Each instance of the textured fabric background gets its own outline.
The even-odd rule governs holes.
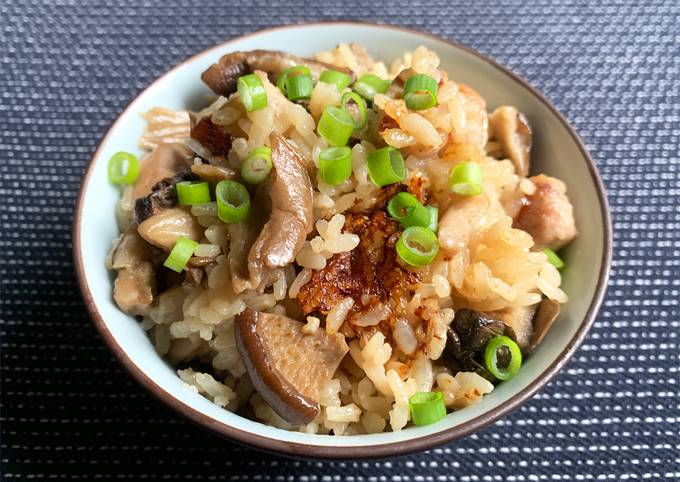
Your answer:
[[[2,399],[0,456],[2,479],[126,480],[491,481],[680,479],[679,309],[680,287],[680,5],[679,1],[537,2],[506,0],[501,3],[415,0],[308,2],[302,0],[242,2],[158,0],[100,2],[53,0],[44,2],[1,0],[0,5],[0,123],[1,321]],[[71,254],[71,220],[75,198],[86,163],[103,133],[128,101],[154,78],[192,54],[231,37],[277,24],[338,17],[373,20],[411,26],[461,41],[508,65],[547,95],[575,126],[596,159],[609,192],[615,231],[614,262],[607,300],[587,340],[559,377],[516,413],[471,437],[430,452],[389,461],[333,463],[291,461],[246,449],[197,429],[175,415],[130,380],[104,346],[87,317],[75,282]]]

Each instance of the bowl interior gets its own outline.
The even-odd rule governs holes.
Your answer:
[[[549,377],[584,334],[583,325],[590,321],[598,305],[608,261],[608,220],[602,194],[598,192],[597,177],[577,141],[566,126],[544,101],[517,79],[475,53],[424,34],[395,28],[346,23],[331,23],[280,28],[237,39],[198,55],[169,72],[151,85],[119,117],[97,150],[84,182],[75,229],[76,262],[82,266],[81,283],[99,327],[114,350],[133,373],[162,398],[191,418],[212,429],[267,448],[300,453],[299,444],[310,446],[311,454],[326,453],[335,447],[383,446],[384,454],[405,451],[403,442],[410,440],[422,447],[429,444],[422,439],[443,441],[468,432],[503,413],[530,395]],[[236,415],[185,389],[173,370],[158,356],[136,320],[119,311],[111,299],[113,277],[104,267],[104,259],[118,233],[113,210],[120,192],[107,181],[106,167],[109,157],[119,149],[140,153],[136,143],[144,127],[140,113],[154,106],[182,109],[204,107],[211,93],[200,81],[200,73],[221,55],[232,50],[281,49],[301,56],[332,48],[340,41],[363,43],[377,59],[389,61],[422,44],[434,50],[453,79],[471,85],[487,100],[490,110],[502,104],[513,104],[526,115],[534,128],[533,172],[544,172],[564,180],[574,207],[580,235],[565,251],[564,289],[570,298],[559,319],[538,349],[526,362],[516,378],[501,385],[477,404],[449,415],[437,424],[390,433],[355,436],[332,437],[284,431]]]

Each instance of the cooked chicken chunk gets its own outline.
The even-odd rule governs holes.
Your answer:
[[[161,181],[167,178],[171,178],[181,171],[189,168],[194,154],[185,146],[181,144],[161,144],[141,160],[139,176],[135,184],[133,192],[133,198],[136,199],[149,195],[152,191],[154,186]]]
[[[573,208],[566,194],[566,185],[558,179],[541,174],[530,178],[533,182],[536,188],[535,192],[527,198],[527,203],[520,211],[514,223],[516,227],[529,233],[533,238],[537,248],[547,247],[554,250],[558,250],[574,239],[577,234],[573,212]]]

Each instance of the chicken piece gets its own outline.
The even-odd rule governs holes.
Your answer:
[[[533,319],[538,305],[530,305],[532,306],[511,307],[501,310],[487,313],[489,317],[502,321],[513,329],[518,346],[524,350],[529,346],[533,333]]]
[[[496,109],[489,117],[489,124],[493,133],[493,138],[500,143],[503,151],[503,155],[512,161],[517,174],[523,177],[528,175],[530,166],[530,151],[532,143],[532,132],[529,124],[525,116],[515,108],[510,106],[503,106]]]
[[[204,229],[194,218],[191,214],[180,208],[171,208],[163,211],[155,215],[150,217],[140,224],[138,228],[139,235],[151,244],[169,251],[173,248],[179,237],[185,237],[197,241],[201,239]]]
[[[306,163],[290,142],[277,135],[273,135],[271,139],[273,171],[271,175],[273,180],[269,193],[272,208],[270,216],[248,254],[248,269],[253,285],[260,285],[267,272],[291,263],[304,244],[307,236],[313,229],[313,187],[307,171]]]
[[[156,257],[156,250],[142,239],[137,232],[137,226],[133,224],[129,226],[123,234],[114,250],[112,258],[112,266],[117,272],[113,293],[114,300],[121,310],[131,315],[146,315],[153,302],[156,289],[155,269]]]
[[[150,262],[142,262],[132,267],[124,268],[120,270],[114,284],[113,296],[116,303],[121,310],[130,315],[138,315],[143,316],[147,315],[154,299],[155,286],[155,270],[153,266]]]
[[[253,385],[260,394],[279,415],[295,426],[311,422],[319,413],[319,400],[322,388],[331,380],[348,350],[344,337],[340,334],[328,335],[325,330],[318,329],[312,334],[305,334],[302,329],[305,324],[282,315],[258,312],[247,308],[235,318],[235,336],[237,348],[245,364]]]
[[[303,64],[309,68],[315,82],[322,72],[329,69],[343,71],[354,78],[353,73],[349,70],[337,67],[312,59],[301,58],[281,51],[254,50],[246,52],[242,51],[232,52],[221,57],[218,62],[212,65],[202,74],[201,78],[215,93],[226,97],[235,92],[237,79],[242,76],[258,70],[266,72],[274,83],[280,73],[292,67]]]
[[[466,197],[452,202],[441,218],[439,225],[439,237],[440,247],[449,254],[454,255],[467,246],[471,234],[482,224],[489,224],[504,215],[503,210],[499,203],[483,192],[481,195]]]
[[[161,181],[167,178],[171,178],[180,172],[189,168],[193,159],[193,154],[190,149],[181,144],[164,143],[160,145],[142,159],[140,165],[140,173],[133,190],[133,199],[137,199],[149,195],[152,191],[154,186]]]
[[[565,184],[559,180],[542,174],[530,178],[533,182],[536,189],[534,193],[527,197],[526,205],[522,207],[514,222],[514,227],[524,230],[532,236],[537,250],[546,247],[556,251],[572,241],[578,233],[575,224],[572,205],[567,197]]]

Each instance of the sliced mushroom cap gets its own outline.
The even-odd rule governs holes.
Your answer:
[[[532,142],[532,132],[528,121],[523,114],[519,112],[516,108],[509,106],[501,106],[492,113],[489,118],[489,123],[493,132],[494,138],[501,144],[505,156],[509,158],[513,163],[517,174],[521,176],[527,176],[529,171],[530,163],[530,153]]]
[[[544,298],[539,305],[533,318],[533,334],[530,341],[529,347],[529,351],[532,351],[543,339],[557,318],[560,312],[560,303],[549,298]]]
[[[348,351],[348,347],[342,335],[338,334],[330,335],[321,329],[312,334],[307,335],[302,332],[303,323],[281,315],[257,312],[248,307],[235,318],[235,335],[237,347],[247,369],[254,387],[278,414],[292,424],[299,425],[311,422],[318,415],[320,393],[324,386],[331,380],[341,361]]]
[[[260,70],[267,73],[273,80],[281,73],[289,68],[299,65],[305,65],[310,69],[313,79],[317,80],[319,76],[324,70],[331,69],[342,71],[354,77],[351,71],[311,59],[301,58],[281,51],[259,50],[254,50],[246,52],[239,51],[224,55],[218,61],[203,72],[201,78],[216,94],[227,96],[236,91],[236,82],[238,77]]]
[[[140,163],[140,173],[133,190],[133,198],[136,199],[146,196],[151,193],[154,186],[161,181],[167,178],[171,178],[179,172],[185,170],[190,167],[193,155],[190,149],[181,144],[166,143],[160,145],[142,159]]]
[[[137,225],[131,224],[121,236],[117,246],[114,248],[112,258],[112,268],[117,269],[132,267],[142,262],[151,260],[155,257],[154,248],[149,245],[137,232]]]
[[[152,187],[152,192],[146,196],[136,199],[135,204],[135,219],[138,224],[165,209],[170,208],[176,205],[178,200],[176,189],[176,184],[180,182],[198,180],[197,176],[184,167],[183,170],[168,178],[161,180]]]
[[[151,244],[169,251],[173,248],[178,238],[183,237],[189,238],[195,241],[199,241],[203,234],[204,229],[194,218],[192,215],[180,208],[172,208],[163,211],[147,219],[138,226],[138,232],[141,237]]]
[[[251,279],[258,286],[268,270],[287,265],[293,261],[305,242],[307,235],[313,230],[313,188],[307,170],[305,161],[290,142],[277,135],[273,135],[271,139],[273,171],[271,175],[273,180],[269,193],[271,201],[271,214],[248,254],[248,268]]]
[[[494,319],[482,313],[466,308],[456,310],[454,321],[447,329],[447,341],[445,351],[445,360],[451,369],[455,371],[461,370],[470,371],[475,371],[483,367],[483,352],[489,340],[494,336],[503,335],[516,339],[515,334],[512,328],[501,320]]]

